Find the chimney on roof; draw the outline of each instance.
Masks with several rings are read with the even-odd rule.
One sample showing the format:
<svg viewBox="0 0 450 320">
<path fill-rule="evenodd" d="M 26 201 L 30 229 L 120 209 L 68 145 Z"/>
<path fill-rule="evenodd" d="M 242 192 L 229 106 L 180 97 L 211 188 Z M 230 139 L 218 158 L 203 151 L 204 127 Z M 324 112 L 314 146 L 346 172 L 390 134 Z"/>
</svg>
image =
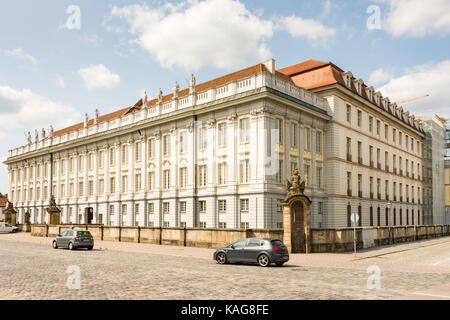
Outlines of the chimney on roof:
<svg viewBox="0 0 450 320">
<path fill-rule="evenodd" d="M 270 73 L 274 74 L 275 70 L 275 59 L 271 58 L 273 59 L 268 60 L 264 62 L 265 67 L 269 70 Z"/>
</svg>

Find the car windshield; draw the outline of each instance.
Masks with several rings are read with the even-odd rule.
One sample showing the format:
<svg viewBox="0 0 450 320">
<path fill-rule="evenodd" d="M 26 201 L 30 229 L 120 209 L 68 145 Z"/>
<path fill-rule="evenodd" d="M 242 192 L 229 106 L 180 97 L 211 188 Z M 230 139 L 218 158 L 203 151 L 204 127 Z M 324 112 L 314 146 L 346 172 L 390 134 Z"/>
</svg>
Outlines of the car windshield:
<svg viewBox="0 0 450 320">
<path fill-rule="evenodd" d="M 82 237 L 90 237 L 91 235 L 89 231 L 78 231 L 77 234 L 77 236 Z"/>
</svg>

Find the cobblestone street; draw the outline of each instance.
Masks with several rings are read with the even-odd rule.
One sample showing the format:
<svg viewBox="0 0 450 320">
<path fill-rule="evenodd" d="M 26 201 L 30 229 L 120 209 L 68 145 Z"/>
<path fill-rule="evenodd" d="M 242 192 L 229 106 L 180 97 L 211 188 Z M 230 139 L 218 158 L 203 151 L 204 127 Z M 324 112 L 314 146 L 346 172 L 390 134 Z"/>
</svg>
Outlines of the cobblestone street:
<svg viewBox="0 0 450 320">
<path fill-rule="evenodd" d="M 83 250 L 70 251 L 65 249 L 53 250 L 50 245 L 45 244 L 7 241 L 0 241 L 0 275 L 2 282 L 0 289 L 0 299 L 387 299 L 407 297 L 416 292 L 423 292 L 430 288 L 439 287 L 450 284 L 450 273 L 442 272 L 414 272 L 384 271 L 381 264 L 381 290 L 367 289 L 368 272 L 363 268 L 309 266 L 296 264 L 294 260 L 283 267 L 275 267 L 264 268 L 248 265 L 219 265 L 213 260 L 133 252 L 123 252 L 100 249 L 91 251 Z M 67 280 L 71 275 L 67 272 L 68 266 L 79 266 L 81 273 L 81 289 L 67 289 Z"/>
</svg>

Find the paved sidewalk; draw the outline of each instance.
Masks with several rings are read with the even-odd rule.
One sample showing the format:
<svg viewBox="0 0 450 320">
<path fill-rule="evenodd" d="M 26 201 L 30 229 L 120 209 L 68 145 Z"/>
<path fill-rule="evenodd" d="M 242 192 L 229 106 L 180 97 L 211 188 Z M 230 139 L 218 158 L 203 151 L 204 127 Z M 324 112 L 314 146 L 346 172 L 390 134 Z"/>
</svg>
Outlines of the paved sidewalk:
<svg viewBox="0 0 450 320">
<path fill-rule="evenodd" d="M 309 267 L 340 268 L 366 270 L 368 266 L 377 265 L 385 271 L 415 272 L 436 273 L 450 273 L 450 262 L 446 265 L 435 265 L 425 264 L 423 259 L 419 258 L 411 261 L 404 257 L 404 256 L 422 249 L 433 249 L 437 250 L 444 247 L 449 255 L 450 253 L 450 237 L 444 237 L 433 239 L 420 241 L 366 249 L 362 250 L 355 255 L 351 252 L 343 253 L 323 253 L 301 254 L 290 254 L 290 259 L 287 265 Z M 151 254 L 200 259 L 211 260 L 215 250 L 203 248 L 148 244 L 124 242 L 105 241 L 95 240 L 95 249 L 135 253 Z M 53 237 L 33 237 L 28 233 L 17 233 L 15 234 L 0 234 L 0 240 L 43 244 L 51 246 Z M 398 257 L 391 264 L 386 257 Z"/>
</svg>

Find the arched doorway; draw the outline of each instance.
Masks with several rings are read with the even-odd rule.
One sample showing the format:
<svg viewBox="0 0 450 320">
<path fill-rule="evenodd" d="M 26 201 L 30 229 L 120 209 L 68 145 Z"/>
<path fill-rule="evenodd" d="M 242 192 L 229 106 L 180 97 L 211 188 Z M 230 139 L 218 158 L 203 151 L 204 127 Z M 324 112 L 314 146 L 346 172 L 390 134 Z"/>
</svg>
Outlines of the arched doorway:
<svg viewBox="0 0 450 320">
<path fill-rule="evenodd" d="M 292 213 L 291 230 L 291 234 L 292 252 L 306 252 L 306 238 L 304 224 L 304 207 L 301 201 L 295 201 L 291 207 Z"/>
<path fill-rule="evenodd" d="M 283 242 L 291 253 L 311 253 L 310 228 L 310 202 L 309 198 L 302 194 L 294 194 L 296 195 L 288 196 L 283 202 L 283 217 L 284 231 Z"/>
</svg>

